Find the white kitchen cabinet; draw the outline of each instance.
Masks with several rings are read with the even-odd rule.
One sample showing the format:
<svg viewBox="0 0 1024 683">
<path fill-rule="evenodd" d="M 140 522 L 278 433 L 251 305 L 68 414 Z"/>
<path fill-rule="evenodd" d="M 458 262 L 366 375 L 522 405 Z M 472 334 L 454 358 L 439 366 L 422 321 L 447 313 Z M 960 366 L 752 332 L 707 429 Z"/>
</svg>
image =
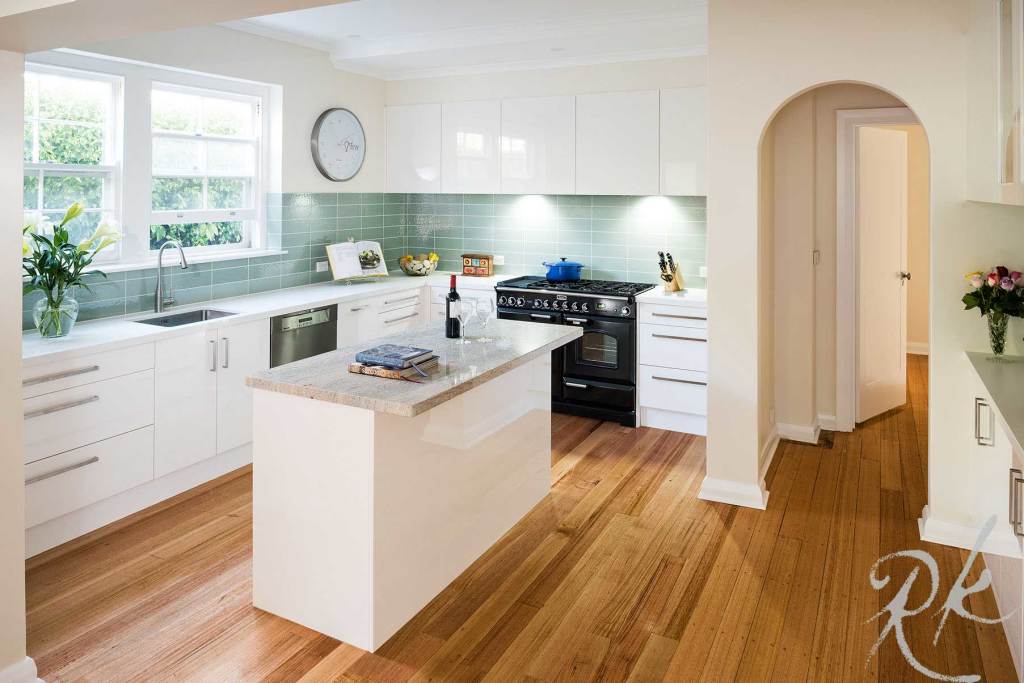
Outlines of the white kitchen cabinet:
<svg viewBox="0 0 1024 683">
<path fill-rule="evenodd" d="M 338 311 L 338 348 L 356 345 L 376 336 L 377 320 L 379 309 L 376 298 L 356 301 L 344 302 L 339 303 Z"/>
<path fill-rule="evenodd" d="M 706 195 L 707 123 L 707 87 L 696 87 L 664 89 L 660 93 L 660 193 L 664 195 L 697 196 Z"/>
<path fill-rule="evenodd" d="M 446 297 L 450 288 L 443 286 L 435 286 L 431 288 L 430 303 L 430 321 L 444 321 L 446 313 Z M 463 288 L 459 292 L 462 301 L 476 303 L 487 300 L 491 302 L 491 308 L 490 319 L 496 319 L 496 292 L 492 289 L 475 289 Z"/>
<path fill-rule="evenodd" d="M 500 158 L 498 141 L 501 121 L 501 103 L 496 100 L 449 103 L 442 104 L 441 181 L 441 191 L 447 193 L 496 193 L 501 191 L 500 178 Z"/>
<path fill-rule="evenodd" d="M 552 96 L 506 99 L 501 101 L 501 128 L 500 145 L 501 167 L 501 192 L 512 194 L 572 194 L 575 190 L 575 161 L 574 154 L 575 98 L 571 96 Z"/>
<path fill-rule="evenodd" d="M 216 330 L 202 329 L 156 342 L 155 383 L 155 427 L 154 466 L 156 478 L 217 455 L 217 369 L 218 341 Z"/>
<path fill-rule="evenodd" d="M 258 320 L 251 322 L 222 327 L 217 330 L 218 346 L 217 395 L 217 453 L 222 453 L 252 442 L 252 401 L 251 390 L 246 384 L 246 377 L 269 368 L 269 320 Z"/>
<path fill-rule="evenodd" d="M 387 125 L 386 140 L 386 187 L 388 192 L 407 193 L 435 193 L 441 191 L 441 104 L 418 104 L 412 105 L 390 106 L 386 108 Z"/>
<path fill-rule="evenodd" d="M 426 317 L 423 305 L 414 305 L 378 313 L 378 332 L 380 336 L 395 334 L 417 328 L 426 324 Z"/>
<path fill-rule="evenodd" d="M 576 133 L 575 137 L 576 171 L 576 193 L 598 195 L 658 195 L 660 190 L 659 145 L 659 94 L 657 90 L 580 95 L 576 97 Z"/>
</svg>

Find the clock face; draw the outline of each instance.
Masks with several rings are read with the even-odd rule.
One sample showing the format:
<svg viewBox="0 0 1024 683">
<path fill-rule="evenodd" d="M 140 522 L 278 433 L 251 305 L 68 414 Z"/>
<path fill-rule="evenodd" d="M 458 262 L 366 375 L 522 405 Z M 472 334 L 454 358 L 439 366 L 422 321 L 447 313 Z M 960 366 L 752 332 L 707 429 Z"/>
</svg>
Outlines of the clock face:
<svg viewBox="0 0 1024 683">
<path fill-rule="evenodd" d="M 357 117 L 349 110 L 342 108 L 328 109 L 320 115 L 313 129 L 311 143 L 313 159 L 319 171 L 330 180 L 339 181 L 347 181 L 358 173 L 365 157 L 365 137 L 363 129 Z"/>
</svg>

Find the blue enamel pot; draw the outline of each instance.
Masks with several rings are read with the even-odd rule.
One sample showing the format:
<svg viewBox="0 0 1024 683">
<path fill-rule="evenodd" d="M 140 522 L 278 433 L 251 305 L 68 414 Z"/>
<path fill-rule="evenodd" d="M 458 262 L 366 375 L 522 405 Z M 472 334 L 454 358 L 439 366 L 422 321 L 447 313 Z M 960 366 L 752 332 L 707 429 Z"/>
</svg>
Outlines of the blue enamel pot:
<svg viewBox="0 0 1024 683">
<path fill-rule="evenodd" d="M 563 256 L 559 262 L 545 262 L 541 263 L 547 268 L 546 280 L 558 282 L 563 281 L 575 281 L 580 279 L 582 270 L 584 268 L 583 264 L 576 262 L 568 261 Z"/>
</svg>

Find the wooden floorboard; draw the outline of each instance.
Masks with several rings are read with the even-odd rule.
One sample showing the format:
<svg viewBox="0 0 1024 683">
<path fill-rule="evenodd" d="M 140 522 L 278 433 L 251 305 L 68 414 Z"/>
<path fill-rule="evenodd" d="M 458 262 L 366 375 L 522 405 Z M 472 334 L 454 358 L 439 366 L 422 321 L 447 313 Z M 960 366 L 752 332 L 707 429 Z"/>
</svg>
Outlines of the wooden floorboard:
<svg viewBox="0 0 1024 683">
<path fill-rule="evenodd" d="M 371 654 L 251 607 L 251 473 L 246 470 L 27 562 L 28 648 L 46 681 L 475 681 L 811 681 L 920 680 L 890 640 L 868 661 L 881 624 L 872 618 L 891 598 L 914 565 L 904 559 L 886 566 L 894 579 L 879 593 L 868 584 L 869 567 L 883 554 L 916 547 L 932 553 L 941 569 L 940 601 L 967 559 L 967 553 L 919 541 L 915 527 L 927 494 L 927 358 L 909 356 L 907 405 L 867 421 L 851 434 L 825 434 L 818 445 L 781 443 L 769 472 L 769 509 L 760 512 L 697 499 L 704 472 L 705 439 L 560 415 L 552 416 L 552 493 L 379 650 Z M 934 608 L 905 624 L 913 652 L 930 667 L 945 674 L 980 674 L 990 681 L 1014 680 L 1014 668 L 1001 627 L 950 618 L 936 646 Z M 969 595 L 971 612 L 988 616 L 998 614 L 991 590 Z M 911 593 L 913 605 L 928 592 L 922 581 Z"/>
</svg>

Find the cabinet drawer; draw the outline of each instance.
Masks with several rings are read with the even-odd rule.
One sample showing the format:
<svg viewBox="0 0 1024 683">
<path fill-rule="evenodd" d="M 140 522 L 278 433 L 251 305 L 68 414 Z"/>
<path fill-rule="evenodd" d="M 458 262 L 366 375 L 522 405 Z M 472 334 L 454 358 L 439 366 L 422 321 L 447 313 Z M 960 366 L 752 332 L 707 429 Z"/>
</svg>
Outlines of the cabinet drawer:
<svg viewBox="0 0 1024 683">
<path fill-rule="evenodd" d="M 26 492 L 26 528 L 33 526 L 89 505 L 149 481 L 153 479 L 153 427 L 149 426 L 80 448 L 34 462 L 25 466 Z"/>
<path fill-rule="evenodd" d="M 708 368 L 707 333 L 704 329 L 641 324 L 638 333 L 638 360 L 639 364 L 702 372 L 706 372 Z"/>
<path fill-rule="evenodd" d="M 153 424 L 154 412 L 154 377 L 152 369 L 132 374 L 44 395 L 24 401 L 24 426 L 25 462 L 28 463 Z"/>
<path fill-rule="evenodd" d="M 670 305 L 664 305 L 641 303 L 638 310 L 638 322 L 642 324 L 650 324 L 707 329 L 707 313 L 705 308 Z"/>
<path fill-rule="evenodd" d="M 154 368 L 154 344 L 143 344 L 113 351 L 89 355 L 32 366 L 23 370 L 22 387 L 22 397 L 26 399 L 44 394 Z"/>
<path fill-rule="evenodd" d="M 702 415 L 707 415 L 707 393 L 706 374 L 689 371 L 640 365 L 638 369 L 638 402 L 641 406 L 674 412 Z"/>
<path fill-rule="evenodd" d="M 380 311 L 385 312 L 417 306 L 421 304 L 423 300 L 423 293 L 422 288 L 418 289 L 392 293 L 384 296 L 379 299 L 380 307 Z"/>
<path fill-rule="evenodd" d="M 424 317 L 419 306 L 408 306 L 410 307 L 388 311 L 384 311 L 378 315 L 380 324 L 379 329 L 381 335 L 387 335 L 406 330 L 412 329 L 425 324 Z"/>
</svg>

